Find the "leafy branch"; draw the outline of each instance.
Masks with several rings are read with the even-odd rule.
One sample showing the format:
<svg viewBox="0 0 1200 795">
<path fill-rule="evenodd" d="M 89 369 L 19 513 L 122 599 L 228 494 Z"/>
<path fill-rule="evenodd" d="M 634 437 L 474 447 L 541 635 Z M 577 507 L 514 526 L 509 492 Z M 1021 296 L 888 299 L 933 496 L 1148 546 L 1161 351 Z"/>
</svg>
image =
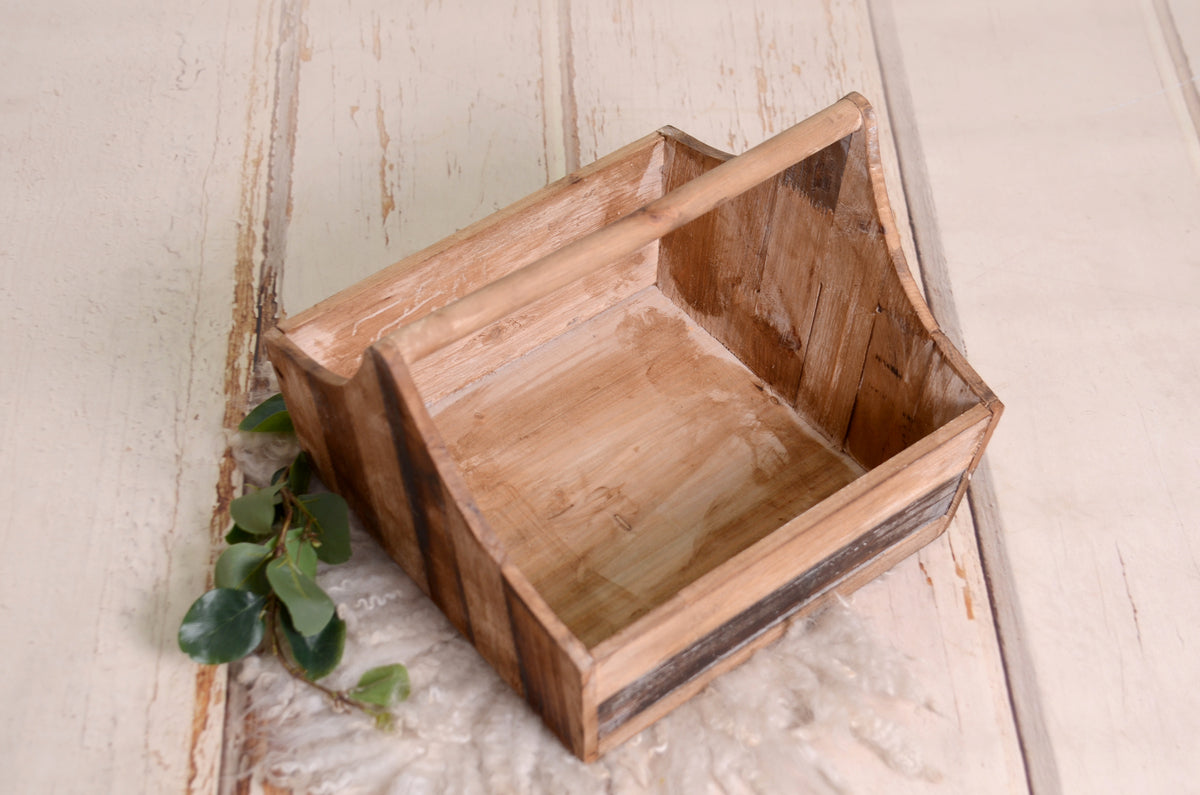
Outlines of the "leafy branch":
<svg viewBox="0 0 1200 795">
<path fill-rule="evenodd" d="M 225 537 L 229 546 L 215 562 L 214 587 L 195 601 L 183 619 L 178 638 L 181 650 L 201 664 L 221 664 L 238 660 L 263 647 L 277 656 L 289 674 L 328 695 L 336 709 L 356 708 L 373 717 L 380 728 L 391 726 L 391 707 L 408 697 L 410 686 L 406 668 L 396 663 L 367 670 L 352 689 L 337 691 L 317 682 L 338 667 L 345 647 L 346 625 L 337 615 L 335 603 L 316 582 L 317 562 L 337 565 L 351 558 L 348 506 L 340 496 L 330 493 L 308 493 L 312 466 L 304 452 L 274 474 L 269 485 L 233 500 L 229 505 L 233 526 Z M 293 432 L 293 425 L 281 395 L 275 395 L 254 409 L 239 426 L 239 430 L 270 433 Z"/>
</svg>

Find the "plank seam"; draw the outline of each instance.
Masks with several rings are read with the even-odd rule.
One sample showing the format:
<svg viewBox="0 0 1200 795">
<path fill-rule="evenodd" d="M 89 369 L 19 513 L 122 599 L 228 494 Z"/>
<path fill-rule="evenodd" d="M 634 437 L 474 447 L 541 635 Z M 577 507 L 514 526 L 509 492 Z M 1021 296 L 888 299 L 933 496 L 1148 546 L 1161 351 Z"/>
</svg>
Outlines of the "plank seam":
<svg viewBox="0 0 1200 795">
<path fill-rule="evenodd" d="M 563 137 L 565 153 L 565 165 L 567 173 L 572 173 L 581 167 L 581 154 L 577 102 L 575 94 L 575 68 L 573 50 L 573 35 L 570 0 L 559 0 L 559 12 L 558 16 L 561 60 L 562 114 Z"/>
<path fill-rule="evenodd" d="M 1028 790 L 1036 795 L 1059 795 L 1061 782 L 1046 723 L 1035 669 L 1025 641 L 1025 632 L 986 455 L 980 462 L 967 488 L 967 498 L 1007 689 L 1008 702 L 1013 717 Z M 904 66 L 902 50 L 890 0 L 867 0 L 868 16 L 895 145 L 910 227 L 927 301 L 944 334 L 965 355 L 962 327 L 953 295 L 938 219 L 917 124 L 917 117 Z"/>
<path fill-rule="evenodd" d="M 1144 12 L 1151 39 L 1151 47 L 1155 49 L 1165 93 L 1172 105 L 1182 104 L 1182 108 L 1175 107 L 1183 134 L 1188 138 L 1187 145 L 1194 166 L 1200 176 L 1200 91 L 1197 87 L 1198 77 L 1193 71 L 1168 0 L 1152 0 L 1153 18 Z M 1159 36 L 1155 37 L 1153 27 L 1157 24 Z"/>
<path fill-rule="evenodd" d="M 275 45 L 275 71 L 269 87 L 272 93 L 266 192 L 262 214 L 261 262 L 257 282 L 238 286 L 256 290 L 247 351 L 250 368 L 246 382 L 234 383 L 226 377 L 226 425 L 231 427 L 245 410 L 247 398 L 268 388 L 270 365 L 266 357 L 263 335 L 280 319 L 279 288 L 286 251 L 287 226 L 290 219 L 292 173 L 297 122 L 301 19 L 307 0 L 283 0 L 279 12 L 278 39 Z M 221 793 L 237 792 L 250 783 L 239 780 L 240 767 L 239 750 L 245 737 L 245 718 L 248 695 L 239 684 L 236 676 L 226 675 L 222 748 L 216 766 L 219 772 L 217 791 Z M 247 331 L 239 328 L 235 306 L 235 323 L 231 331 L 226 370 L 237 366 L 241 351 L 234 342 Z M 246 209 L 247 215 L 257 214 L 252 202 Z M 243 183 L 247 178 L 248 162 L 243 162 Z M 232 458 L 227 450 L 226 456 L 232 468 Z M 222 507 L 227 520 L 227 503 Z M 257 219 L 244 217 L 243 222 Z"/>
<path fill-rule="evenodd" d="M 302 17 L 307 0 L 284 0 L 280 11 L 279 32 L 275 68 L 262 247 L 262 259 L 256 304 L 257 320 L 255 328 L 251 392 L 264 391 L 268 386 L 270 367 L 266 357 L 263 338 L 265 331 L 275 326 L 280 318 L 279 290 L 284 271 L 292 198 L 292 180 L 298 117 L 300 65 L 302 56 L 301 32 L 304 28 Z"/>
</svg>

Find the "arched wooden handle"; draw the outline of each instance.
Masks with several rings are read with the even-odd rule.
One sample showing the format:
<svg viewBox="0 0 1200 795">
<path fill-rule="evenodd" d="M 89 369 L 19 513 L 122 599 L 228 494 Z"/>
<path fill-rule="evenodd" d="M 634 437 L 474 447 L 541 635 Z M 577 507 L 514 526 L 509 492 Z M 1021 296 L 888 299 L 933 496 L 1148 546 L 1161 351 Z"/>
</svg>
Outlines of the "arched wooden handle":
<svg viewBox="0 0 1200 795">
<path fill-rule="evenodd" d="M 607 226 L 581 238 L 401 328 L 390 336 L 410 364 L 577 280 L 598 267 L 628 255 L 859 129 L 863 120 L 861 106 L 850 96 L 740 155 L 733 158 Z"/>
</svg>

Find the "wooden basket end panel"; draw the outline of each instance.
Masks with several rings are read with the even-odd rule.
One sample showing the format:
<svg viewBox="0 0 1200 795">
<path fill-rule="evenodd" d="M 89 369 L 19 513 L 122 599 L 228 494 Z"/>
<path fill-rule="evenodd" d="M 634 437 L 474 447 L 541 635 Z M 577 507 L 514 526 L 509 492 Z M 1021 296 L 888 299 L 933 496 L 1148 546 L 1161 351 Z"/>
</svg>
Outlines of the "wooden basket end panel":
<svg viewBox="0 0 1200 795">
<path fill-rule="evenodd" d="M 329 408 L 321 398 L 339 390 L 346 380 L 327 371 L 317 363 L 286 334 L 278 328 L 272 328 L 264 337 L 268 357 L 276 371 L 280 389 L 293 422 L 300 445 L 308 454 L 314 467 L 324 483 L 332 490 L 339 491 L 339 478 L 332 448 L 328 441 L 330 421 Z"/>
<path fill-rule="evenodd" d="M 574 754 L 586 759 L 596 757 L 595 698 L 587 710 L 583 701 L 592 690 L 590 655 L 548 611 L 518 571 L 505 570 L 503 553 L 478 512 L 473 510 L 467 488 L 445 469 L 453 464 L 439 459 L 438 436 L 401 358 L 382 341 L 371 352 L 351 382 L 340 381 L 314 365 L 285 341 L 273 353 L 289 407 L 300 407 L 293 416 L 300 436 L 322 475 L 344 495 L 391 555 L 428 594 L 457 629 L 470 640 L 507 683 L 530 702 Z"/>
<path fill-rule="evenodd" d="M 565 638 L 546 623 L 540 613 L 540 599 L 528 599 L 533 594 L 519 581 L 505 583 L 505 600 L 516 648 L 520 686 L 518 690 L 547 726 L 571 752 L 584 761 L 594 761 L 598 754 L 597 710 L 592 667 L 589 656 L 583 667 L 570 647 L 574 638 Z"/>
<path fill-rule="evenodd" d="M 888 278 L 880 302 L 882 310 L 887 311 L 910 325 L 918 325 L 934 339 L 944 359 L 980 402 L 988 404 L 995 400 L 995 396 L 969 364 L 951 341 L 946 338 L 931 310 L 924 294 L 913 275 L 913 271 L 901 246 L 900 235 L 888 193 L 880 149 L 876 113 L 868 101 L 859 94 L 853 92 L 845 98 L 858 105 L 863 118 L 862 137 L 862 175 L 866 178 L 873 200 L 874 210 L 886 242 L 892 272 L 896 278 Z"/>
<path fill-rule="evenodd" d="M 586 758 L 595 757 L 595 698 L 587 710 L 585 701 L 594 688 L 591 682 L 592 656 L 552 612 L 521 572 L 508 562 L 505 551 L 459 475 L 395 348 L 385 339 L 372 348 L 372 359 L 383 400 L 382 415 L 386 417 L 401 477 L 413 500 L 413 520 L 421 570 L 427 579 L 430 597 L 510 686 L 525 698 L 575 755 Z"/>
<path fill-rule="evenodd" d="M 949 350 L 904 261 L 881 172 L 873 110 L 860 95 L 850 95 L 865 119 L 861 128 L 662 240 L 658 286 L 821 430 L 827 438 L 868 468 L 879 464 L 975 404 L 988 401 L 990 393 L 957 352 Z M 665 167 L 667 191 L 719 165 L 730 157 L 679 133 L 669 133 Z"/>
<path fill-rule="evenodd" d="M 803 412 L 836 444 L 843 440 L 885 270 L 891 265 L 866 170 L 866 129 L 860 128 L 664 238 L 660 248 L 659 287 L 780 395 Z M 665 190 L 673 189 L 720 165 L 726 156 L 679 135 L 668 139 Z"/>
</svg>

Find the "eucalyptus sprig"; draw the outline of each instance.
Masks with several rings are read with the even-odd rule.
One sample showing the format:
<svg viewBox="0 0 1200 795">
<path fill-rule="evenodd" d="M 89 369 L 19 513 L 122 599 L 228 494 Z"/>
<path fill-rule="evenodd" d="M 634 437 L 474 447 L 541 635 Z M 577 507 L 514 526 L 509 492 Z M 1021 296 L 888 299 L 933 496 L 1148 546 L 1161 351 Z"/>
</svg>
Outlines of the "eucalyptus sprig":
<svg viewBox="0 0 1200 795">
<path fill-rule="evenodd" d="M 346 625 L 337 615 L 335 603 L 316 582 L 317 561 L 337 565 L 350 559 L 349 516 L 345 500 L 333 493 L 308 493 L 312 469 L 304 452 L 274 474 L 268 486 L 248 493 L 229 503 L 233 525 L 226 536 L 228 546 L 215 563 L 214 587 L 195 601 L 183 619 L 178 636 L 180 648 L 198 664 L 221 664 L 238 660 L 263 647 L 276 655 L 289 673 L 328 695 L 336 708 L 356 708 L 374 717 L 378 726 L 385 729 L 391 725 L 391 707 L 408 697 L 410 686 L 406 668 L 399 664 L 376 667 L 364 673 L 354 688 L 337 691 L 317 682 L 338 667 L 345 649 Z M 293 425 L 281 395 L 276 395 L 256 407 L 238 427 L 242 431 L 278 433 L 293 432 Z"/>
</svg>

